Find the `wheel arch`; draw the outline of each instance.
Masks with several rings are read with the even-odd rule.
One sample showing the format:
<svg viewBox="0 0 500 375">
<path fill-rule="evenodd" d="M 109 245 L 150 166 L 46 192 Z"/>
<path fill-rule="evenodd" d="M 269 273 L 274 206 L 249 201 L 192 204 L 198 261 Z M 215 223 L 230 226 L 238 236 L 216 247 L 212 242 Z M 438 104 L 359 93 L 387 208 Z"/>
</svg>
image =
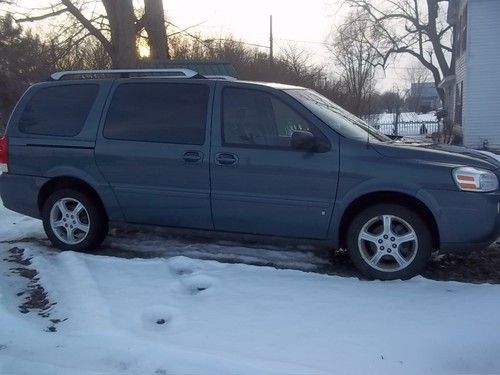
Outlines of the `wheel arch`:
<svg viewBox="0 0 500 375">
<path fill-rule="evenodd" d="M 414 196 L 405 193 L 389 191 L 380 191 L 365 194 L 350 202 L 343 213 L 338 228 L 338 243 L 340 248 L 346 248 L 347 231 L 349 224 L 356 215 L 364 209 L 375 204 L 385 203 L 400 204 L 413 210 L 423 218 L 428 225 L 432 238 L 434 250 L 440 247 L 440 239 L 439 230 L 435 216 L 426 204 Z"/>
<path fill-rule="evenodd" d="M 42 186 L 39 191 L 37 200 L 39 212 L 41 213 L 44 204 L 49 196 L 55 191 L 63 189 L 74 189 L 90 196 L 98 203 L 107 220 L 108 220 L 108 215 L 102 200 L 96 190 L 87 182 L 79 178 L 71 176 L 60 176 L 56 177 L 53 177 Z"/>
</svg>

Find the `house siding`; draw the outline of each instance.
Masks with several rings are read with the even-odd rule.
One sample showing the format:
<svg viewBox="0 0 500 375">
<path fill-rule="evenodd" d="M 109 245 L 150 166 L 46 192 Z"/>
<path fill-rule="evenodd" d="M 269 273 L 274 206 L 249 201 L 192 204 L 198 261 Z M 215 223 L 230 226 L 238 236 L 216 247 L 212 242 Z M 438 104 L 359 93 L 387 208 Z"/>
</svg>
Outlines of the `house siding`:
<svg viewBox="0 0 500 375">
<path fill-rule="evenodd" d="M 481 148 L 486 140 L 488 146 L 500 150 L 500 38 L 500 0 L 473 0 L 468 2 L 468 20 L 467 47 L 463 62 L 456 65 L 457 85 L 460 81 L 459 76 L 464 77 L 464 101 L 463 122 L 464 144 L 469 147 Z"/>
</svg>

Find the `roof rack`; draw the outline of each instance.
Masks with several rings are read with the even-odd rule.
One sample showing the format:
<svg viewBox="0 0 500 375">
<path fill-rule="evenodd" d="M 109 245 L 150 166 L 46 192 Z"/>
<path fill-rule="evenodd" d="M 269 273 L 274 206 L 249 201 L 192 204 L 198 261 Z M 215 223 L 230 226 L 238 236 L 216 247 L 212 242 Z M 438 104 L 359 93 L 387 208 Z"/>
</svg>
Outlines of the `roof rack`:
<svg viewBox="0 0 500 375">
<path fill-rule="evenodd" d="M 71 76 L 94 75 L 120 75 L 120 78 L 128 78 L 132 75 L 147 76 L 147 75 L 165 78 L 206 78 L 193 70 L 176 68 L 177 69 L 118 69 L 96 70 L 86 70 L 64 71 L 54 73 L 50 76 L 50 80 L 58 81 L 65 77 Z"/>
<path fill-rule="evenodd" d="M 208 79 L 226 80 L 227 81 L 237 81 L 238 79 L 234 77 L 226 75 L 205 75 L 204 77 Z"/>
</svg>

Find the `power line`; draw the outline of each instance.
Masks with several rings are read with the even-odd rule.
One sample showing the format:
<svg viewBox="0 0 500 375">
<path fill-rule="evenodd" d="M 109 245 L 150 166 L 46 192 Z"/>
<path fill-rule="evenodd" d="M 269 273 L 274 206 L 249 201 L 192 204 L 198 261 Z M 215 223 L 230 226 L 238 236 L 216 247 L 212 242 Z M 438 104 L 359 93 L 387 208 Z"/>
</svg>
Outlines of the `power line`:
<svg viewBox="0 0 500 375">
<path fill-rule="evenodd" d="M 311 41 L 299 40 L 284 38 L 278 38 L 274 37 L 272 23 L 273 25 L 272 16 L 271 14 L 270 19 L 270 44 L 269 46 L 256 43 L 240 41 L 232 40 L 235 42 L 261 48 L 272 49 L 272 45 L 274 40 L 278 40 L 285 41 L 310 44 L 329 45 L 329 43 L 323 42 Z M 203 27 L 218 28 L 228 28 L 229 26 L 224 24 L 218 25 L 204 25 L 208 20 L 208 19 L 194 25 L 184 28 L 178 26 L 169 21 L 167 23 L 172 26 L 180 30 L 173 34 L 182 33 L 187 35 L 196 39 L 201 39 L 198 37 L 196 37 L 186 31 L 193 28 Z M 208 38 L 208 40 L 215 40 L 217 41 L 222 40 L 226 40 L 223 38 L 218 38 L 216 39 L 212 38 Z"/>
<path fill-rule="evenodd" d="M 183 28 L 180 27 L 171 22 L 168 22 L 169 25 L 174 27 L 178 29 L 179 30 L 175 33 L 171 34 L 168 35 L 174 35 L 180 33 L 184 34 L 208 46 L 208 43 L 214 41 L 225 41 L 229 39 L 221 38 L 213 38 L 203 39 L 198 36 L 192 34 L 186 31 L 189 29 L 193 27 L 196 27 L 198 25 L 190 26 L 192 27 Z M 269 49 L 270 47 L 271 46 L 262 45 L 254 43 L 246 42 L 238 40 L 231 40 L 232 42 L 251 46 L 256 47 Z M 207 22 L 205 21 L 204 21 L 200 23 Z"/>
<path fill-rule="evenodd" d="M 326 45 L 330 45 L 330 43 L 324 42 L 311 41 L 299 40 L 283 38 L 274 38 L 276 39 L 284 41 L 295 42 L 300 43 L 313 44 Z"/>
<path fill-rule="evenodd" d="M 281 51 L 285 49 L 277 43 L 276 40 L 300 43 L 311 44 L 326 46 L 330 46 L 331 44 L 326 42 L 310 41 L 304 40 L 300 40 L 285 38 L 276 38 L 273 34 L 272 14 L 270 17 L 270 33 L 269 37 L 270 44 L 266 45 L 238 40 L 231 40 L 231 42 L 250 46 L 255 47 L 268 49 L 270 53 L 270 62 L 271 64 L 274 56 L 273 46 L 275 43 Z M 187 30 L 196 27 L 201 26 L 209 20 L 205 20 L 196 25 L 186 28 L 182 29 L 169 21 L 170 25 L 180 30 L 176 33 L 183 33 L 201 42 L 206 45 L 212 41 L 224 41 L 229 39 L 221 38 L 214 38 L 202 39 L 197 36 L 191 34 L 187 32 Z M 421 67 L 410 67 L 390 66 L 386 66 L 384 70 L 402 70 L 406 71 L 413 70 L 421 70 Z M 222 27 L 228 27 L 225 25 L 219 25 Z"/>
<path fill-rule="evenodd" d="M 256 47 L 269 49 L 271 47 L 269 46 L 263 45 L 247 42 L 242 41 L 238 40 L 221 38 L 209 38 L 203 41 L 207 43 L 213 41 L 230 41 L 234 43 L 242 44 L 251 46 Z"/>
</svg>

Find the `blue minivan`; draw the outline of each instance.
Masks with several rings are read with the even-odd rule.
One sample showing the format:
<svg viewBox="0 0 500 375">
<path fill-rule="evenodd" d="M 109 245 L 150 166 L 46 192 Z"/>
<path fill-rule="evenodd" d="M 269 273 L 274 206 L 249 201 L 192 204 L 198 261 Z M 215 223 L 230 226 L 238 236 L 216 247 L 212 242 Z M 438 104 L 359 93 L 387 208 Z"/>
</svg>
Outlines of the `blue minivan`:
<svg viewBox="0 0 500 375">
<path fill-rule="evenodd" d="M 0 142 L 0 192 L 3 203 L 7 208 L 42 220 L 47 236 L 56 247 L 66 250 L 84 251 L 99 246 L 107 234 L 109 223 L 129 223 L 310 240 L 326 243 L 333 249 L 346 248 L 356 266 L 368 277 L 383 279 L 407 279 L 421 272 L 433 251 L 470 251 L 483 249 L 499 237 L 500 221 L 500 162 L 491 156 L 466 148 L 425 144 L 417 146 L 391 140 L 316 92 L 304 88 L 278 84 L 240 81 L 221 77 L 206 77 L 185 69 L 58 72 L 49 81 L 32 85 L 20 100 L 10 118 L 5 135 Z"/>
</svg>

